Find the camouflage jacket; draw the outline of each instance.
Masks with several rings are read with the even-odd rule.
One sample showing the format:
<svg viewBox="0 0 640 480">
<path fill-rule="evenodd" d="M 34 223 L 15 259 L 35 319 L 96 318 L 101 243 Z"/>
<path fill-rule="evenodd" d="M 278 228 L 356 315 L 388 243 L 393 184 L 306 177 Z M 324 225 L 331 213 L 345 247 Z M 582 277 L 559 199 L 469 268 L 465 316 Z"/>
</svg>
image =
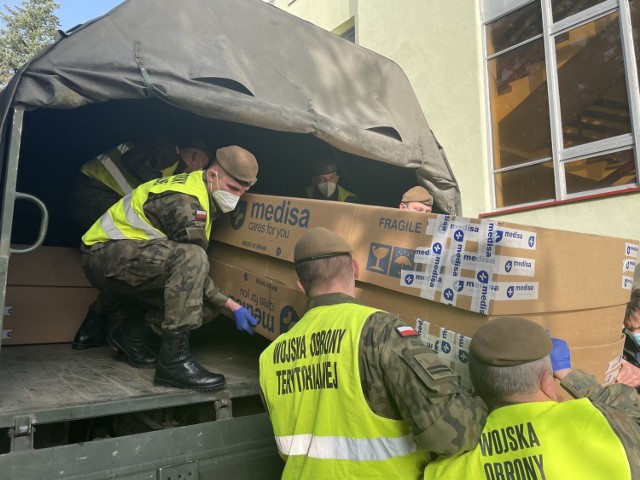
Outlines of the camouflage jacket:
<svg viewBox="0 0 640 480">
<path fill-rule="evenodd" d="M 198 245 L 207 250 L 209 243 L 205 228 L 206 220 L 196 213 L 202 211 L 203 207 L 195 196 L 173 191 L 168 191 L 155 195 L 150 195 L 143 207 L 146 216 L 153 226 L 165 234 L 168 239 L 180 243 L 192 243 Z M 215 203 L 210 198 L 210 206 L 211 222 L 221 217 L 221 213 L 216 207 Z"/>
<path fill-rule="evenodd" d="M 397 316 L 383 311 L 372 314 L 366 321 L 362 331 L 359 347 L 359 364 L 362 389 L 367 402 L 373 412 L 385 418 L 404 419 L 413 432 L 417 444 L 422 448 L 438 455 L 449 455 L 473 449 L 477 443 L 486 420 L 487 406 L 478 398 L 466 397 L 460 392 L 455 375 L 441 360 L 437 354 L 422 343 L 417 333 L 402 337 L 397 328 L 407 326 Z M 309 307 L 345 303 L 359 303 L 355 298 L 342 294 L 336 293 L 310 298 Z"/>
<path fill-rule="evenodd" d="M 634 388 L 623 384 L 615 384 L 604 386 L 598 384 L 595 378 L 579 370 L 574 370 L 562 380 L 561 386 L 576 398 L 588 398 L 593 404 L 605 417 L 624 446 L 629 462 L 633 479 L 640 479 L 640 397 Z"/>
<path fill-rule="evenodd" d="M 202 207 L 195 196 L 173 191 L 169 191 L 161 194 L 150 196 L 145 203 L 143 208 L 148 219 L 154 227 L 163 232 L 169 240 L 180 243 L 189 243 L 198 245 L 206 251 L 209 245 L 209 239 L 206 234 L 206 222 L 197 212 L 202 211 Z M 209 277 L 205 289 L 205 299 L 219 307 L 225 304 L 228 296 L 213 284 L 213 280 Z M 217 208 L 214 202 L 210 198 L 210 213 L 213 221 L 221 217 L 221 213 Z"/>
</svg>

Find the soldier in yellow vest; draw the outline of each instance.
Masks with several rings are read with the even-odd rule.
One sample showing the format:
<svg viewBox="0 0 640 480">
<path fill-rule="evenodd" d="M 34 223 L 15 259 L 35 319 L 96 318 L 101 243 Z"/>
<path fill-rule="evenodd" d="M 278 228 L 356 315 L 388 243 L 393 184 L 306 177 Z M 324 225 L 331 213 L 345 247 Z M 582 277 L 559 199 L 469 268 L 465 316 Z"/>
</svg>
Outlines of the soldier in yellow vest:
<svg viewBox="0 0 640 480">
<path fill-rule="evenodd" d="M 352 479 L 356 478 L 403 479 L 420 478 L 432 452 L 441 455 L 449 455 L 474 448 L 486 416 L 486 407 L 482 401 L 461 394 L 454 374 L 441 360 L 438 354 L 423 345 L 416 331 L 392 314 L 362 305 L 354 297 L 358 266 L 352 257 L 350 245 L 338 235 L 322 227 L 316 227 L 305 234 L 295 245 L 294 258 L 299 287 L 309 298 L 308 310 L 292 329 L 276 338 L 260 357 L 260 384 L 274 430 L 278 450 L 286 463 L 283 475 L 284 479 Z"/>
<path fill-rule="evenodd" d="M 433 198 L 429 192 L 424 188 L 420 186 L 415 186 L 404 193 L 404 194 L 399 205 L 399 209 L 404 209 L 424 213 L 430 213 L 432 210 L 433 202 Z"/>
<path fill-rule="evenodd" d="M 73 185 L 70 197 L 69 213 L 85 232 L 111 206 L 139 185 L 153 179 L 169 176 L 180 173 L 206 169 L 210 163 L 211 155 L 207 146 L 202 141 L 195 139 L 186 139 L 177 144 L 167 137 L 149 136 L 138 140 L 125 142 L 98 156 L 83 165 Z M 108 315 L 96 315 L 89 311 L 71 344 L 74 349 L 83 349 L 104 345 L 106 337 L 106 324 Z M 116 313 L 115 305 L 109 306 L 105 304 L 101 310 L 112 314 Z M 125 315 L 134 316 L 138 313 L 127 305 Z"/>
<path fill-rule="evenodd" d="M 525 319 L 514 317 L 504 317 L 492 320 L 480 327 L 471 340 L 469 364 L 472 382 L 477 392 L 487 403 L 491 409 L 477 447 L 472 451 L 453 458 L 440 459 L 428 465 L 425 472 L 425 480 L 446 479 L 485 480 L 511 479 L 584 480 L 614 479 L 619 480 L 640 479 L 640 399 L 632 387 L 620 384 L 603 387 L 585 373 L 571 368 L 569 348 L 563 340 L 550 338 L 541 326 Z M 558 403 L 555 378 L 561 380 L 561 384 L 575 399 Z"/>
<path fill-rule="evenodd" d="M 82 264 L 87 277 L 106 299 L 113 302 L 123 298 L 148 307 L 145 319 L 161 337 L 158 359 L 148 351 L 149 331 L 137 322 L 126 321 L 110 333 L 108 340 L 110 345 L 136 367 L 156 367 L 154 383 L 206 391 L 221 387 L 226 383 L 223 376 L 206 370 L 190 355 L 189 334 L 221 308 L 233 313 L 238 329 L 251 333 L 256 321 L 248 311 L 215 287 L 209 275 L 208 247 L 213 221 L 236 207 L 239 199 L 257 180 L 258 165 L 254 156 L 242 147 L 231 146 L 217 149 L 215 163 L 205 171 L 196 171 L 158 179 L 142 184 L 110 208 L 82 237 Z M 102 303 L 98 302 L 90 308 L 97 314 Z"/>
<path fill-rule="evenodd" d="M 305 190 L 306 196 L 310 198 L 336 201 L 354 203 L 358 202 L 358 197 L 353 193 L 338 185 L 339 177 L 336 164 L 332 159 L 324 157 L 316 160 L 312 163 L 311 180 L 311 185 L 307 186 Z"/>
</svg>

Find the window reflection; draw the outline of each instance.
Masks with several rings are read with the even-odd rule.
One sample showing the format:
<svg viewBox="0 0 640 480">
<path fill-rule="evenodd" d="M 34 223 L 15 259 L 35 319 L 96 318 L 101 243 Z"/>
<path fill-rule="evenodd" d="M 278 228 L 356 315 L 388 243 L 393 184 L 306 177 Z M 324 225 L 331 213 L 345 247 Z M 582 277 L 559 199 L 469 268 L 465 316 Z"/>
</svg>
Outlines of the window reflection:
<svg viewBox="0 0 640 480">
<path fill-rule="evenodd" d="M 541 7 L 539 2 L 534 2 L 503 17 L 487 25 L 488 52 L 490 56 L 505 49 L 523 42 L 542 33 L 542 26 Z"/>
<path fill-rule="evenodd" d="M 603 2 L 605 0 L 552 0 L 552 13 L 554 22 L 559 21 L 589 8 Z"/>
<path fill-rule="evenodd" d="M 543 41 L 538 39 L 498 56 L 489 62 L 491 113 L 494 153 L 494 165 L 496 169 L 512 166 L 551 156 L 548 97 Z"/>
<path fill-rule="evenodd" d="M 627 185 L 633 185 L 637 180 L 637 175 L 633 152 L 630 150 L 584 159 L 565 164 L 565 170 L 567 193 L 571 194 Z"/>
<path fill-rule="evenodd" d="M 495 175 L 497 208 L 506 207 L 523 204 L 555 199 L 554 167 L 551 161 L 532 166 L 520 168 Z"/>
<path fill-rule="evenodd" d="M 631 132 L 631 125 L 618 18 L 617 12 L 571 30 L 562 37 L 556 38 L 556 48 L 564 146 L 569 147 L 624 134 Z"/>
</svg>

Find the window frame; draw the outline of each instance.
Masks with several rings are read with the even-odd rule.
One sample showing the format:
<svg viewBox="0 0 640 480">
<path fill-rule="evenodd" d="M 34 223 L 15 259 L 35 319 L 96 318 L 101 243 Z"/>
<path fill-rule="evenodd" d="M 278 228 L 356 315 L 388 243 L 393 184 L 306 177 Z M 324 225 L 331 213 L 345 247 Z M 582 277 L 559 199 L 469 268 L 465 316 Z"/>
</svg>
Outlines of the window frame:
<svg viewBox="0 0 640 480">
<path fill-rule="evenodd" d="M 534 209 L 556 204 L 592 199 L 596 197 L 627 193 L 640 188 L 640 89 L 638 85 L 638 69 L 632 35 L 632 24 L 629 0 L 605 0 L 599 4 L 553 23 L 551 0 L 504 0 L 498 7 L 495 0 L 481 0 L 482 27 L 481 44 L 483 55 L 483 64 L 488 162 L 490 185 L 491 208 L 494 213 Z M 631 132 L 608 138 L 566 148 L 563 143 L 562 121 L 555 40 L 558 36 L 578 27 L 608 15 L 618 11 L 622 56 L 629 108 Z M 489 65 L 491 60 L 511 50 L 541 38 L 544 46 L 552 156 L 508 167 L 495 168 L 493 128 Z M 614 153 L 631 148 L 635 159 L 636 183 L 567 194 L 565 166 L 574 161 Z M 498 207 L 496 184 L 497 175 L 512 170 L 523 168 L 550 161 L 554 164 L 555 199 Z M 534 2 L 540 3 L 542 15 L 542 33 L 488 56 L 488 24 Z M 640 31 L 640 23 L 636 26 Z"/>
</svg>

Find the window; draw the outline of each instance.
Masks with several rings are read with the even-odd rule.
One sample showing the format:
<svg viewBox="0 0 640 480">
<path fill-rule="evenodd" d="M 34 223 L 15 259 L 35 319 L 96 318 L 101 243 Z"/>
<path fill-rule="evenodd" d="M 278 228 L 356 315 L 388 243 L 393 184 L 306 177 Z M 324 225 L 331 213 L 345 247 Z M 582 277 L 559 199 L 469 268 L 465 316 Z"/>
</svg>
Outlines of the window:
<svg viewBox="0 0 640 480">
<path fill-rule="evenodd" d="M 340 37 L 345 39 L 353 43 L 355 43 L 355 27 L 351 27 L 340 35 Z"/>
<path fill-rule="evenodd" d="M 597 193 L 614 192 L 638 186 L 638 124 L 639 114 L 637 77 L 640 42 L 640 0 L 504 0 L 501 7 L 493 0 L 484 0 L 487 79 L 491 136 L 494 203 L 496 209 L 583 197 Z M 637 85 L 631 91 L 628 85 Z"/>
</svg>

